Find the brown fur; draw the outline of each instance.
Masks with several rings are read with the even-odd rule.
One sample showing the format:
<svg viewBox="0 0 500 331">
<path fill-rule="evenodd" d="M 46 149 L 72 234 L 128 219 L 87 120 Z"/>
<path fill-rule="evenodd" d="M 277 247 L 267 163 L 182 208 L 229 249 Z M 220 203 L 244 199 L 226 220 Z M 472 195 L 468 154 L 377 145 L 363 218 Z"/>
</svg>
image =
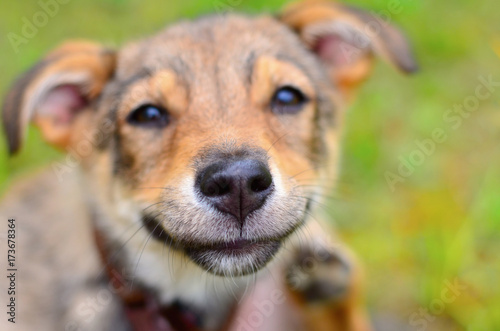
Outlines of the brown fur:
<svg viewBox="0 0 500 331">
<path fill-rule="evenodd" d="M 324 181 L 336 179 L 343 109 L 358 84 L 368 76 L 374 55 L 379 55 L 405 71 L 412 71 L 415 65 L 407 44 L 397 30 L 384 24 L 380 34 L 366 36 L 371 42 L 345 63 L 337 63 L 329 48 L 324 52 L 316 43 L 325 32 L 334 36 L 338 31 L 315 27 L 330 22 L 346 23 L 353 33 L 363 35 L 363 24 L 374 18 L 351 8 L 323 1 L 306 1 L 289 7 L 277 18 L 234 15 L 205 17 L 192 22 L 181 22 L 147 39 L 132 43 L 115 52 L 90 42 L 69 42 L 56 49 L 16 83 L 4 103 L 4 123 L 11 153 L 19 150 L 29 118 L 37 125 L 47 141 L 81 160 L 78 170 L 59 169 L 63 183 L 46 189 L 45 198 L 51 203 L 43 207 L 25 200 L 35 189 L 36 181 L 30 182 L 14 196 L 12 206 L 1 214 L 21 218 L 19 208 L 42 211 L 27 214 L 26 220 L 42 233 L 41 247 L 58 243 L 58 251 L 45 250 L 41 261 L 54 259 L 68 248 L 54 268 L 61 271 L 60 289 L 45 285 L 53 280 L 43 280 L 26 294 L 24 315 L 34 317 L 24 321 L 26 329 L 42 320 L 46 330 L 62 329 L 62 325 L 76 321 L 85 330 L 107 329 L 115 320 L 125 320 L 116 304 L 110 304 L 90 324 L 81 320 L 77 307 L 104 286 L 105 282 L 92 283 L 101 271 L 90 235 L 92 223 L 105 233 L 111 247 L 119 255 L 122 266 L 136 275 L 137 283 L 158 293 L 158 300 L 165 304 L 180 300 L 206 314 L 205 328 L 216 329 L 222 325 L 233 301 L 229 292 L 222 291 L 222 304 L 207 306 L 204 302 L 215 299 L 212 287 L 191 294 L 187 277 L 205 277 L 215 284 L 224 280 L 206 273 L 185 255 L 186 250 L 243 238 L 254 241 L 290 243 L 291 249 L 277 253 L 278 258 L 268 266 L 289 299 L 279 310 L 296 309 L 304 330 L 369 330 L 360 301 L 360 273 L 350 254 L 337 247 L 327 251 L 330 257 L 320 263 L 319 269 L 306 272 L 309 285 L 322 281 L 327 287 L 343 285 L 346 291 L 319 304 L 311 304 L 307 286 L 295 288 L 284 280 L 291 267 L 312 254 L 315 245 L 329 246 L 324 228 L 315 224 L 316 217 L 303 224 L 312 212 L 320 218 L 319 212 L 311 207 L 327 188 Z M 212 161 L 244 155 L 258 159 L 270 166 L 277 189 L 270 202 L 250 216 L 243 225 L 228 221 L 225 216 L 215 223 L 215 213 L 206 209 L 191 191 L 197 174 Z M 169 125 L 161 129 L 146 129 L 126 123 L 132 110 L 143 104 L 160 105 L 169 111 Z M 310 99 L 297 114 L 277 115 L 269 102 L 277 89 L 288 84 L 300 90 Z M 167 247 L 171 261 L 164 262 L 163 253 L 166 243 L 154 240 L 140 221 L 144 215 L 155 219 L 173 244 Z M 245 264 L 209 261 L 213 273 L 239 276 L 250 271 Z M 84 188 L 81 197 L 63 211 L 59 208 L 64 195 L 77 190 Z M 62 96 L 73 97 L 76 90 L 80 97 L 70 101 L 52 100 L 46 96 L 62 86 L 69 86 Z M 253 302 L 261 297 L 244 297 L 238 317 L 247 318 Z M 37 273 L 47 273 L 44 262 L 32 262 L 33 273 L 27 273 L 23 282 L 32 281 Z M 66 119 L 45 104 L 51 102 L 65 103 Z M 274 322 L 287 330 L 285 320 L 276 321 L 277 314 L 258 330 L 268 330 Z M 43 306 L 42 296 L 58 309 L 35 315 Z M 82 254 L 89 260 L 67 275 Z M 335 271 L 346 267 L 349 272 L 340 280 L 333 277 Z M 123 245 L 125 235 L 135 226 L 139 232 Z M 72 249 L 60 240 L 69 241 L 83 234 Z M 304 228 L 308 238 L 301 242 L 296 228 Z M 61 290 L 69 297 L 63 304 L 57 295 Z M 48 185 L 50 174 L 45 174 L 39 180 Z M 75 217 L 75 227 L 69 227 L 67 222 Z M 82 144 L 89 144 L 92 150 L 88 154 Z M 23 231 L 32 231 L 28 225 L 23 225 Z M 254 256 L 256 261 L 270 256 Z"/>
</svg>

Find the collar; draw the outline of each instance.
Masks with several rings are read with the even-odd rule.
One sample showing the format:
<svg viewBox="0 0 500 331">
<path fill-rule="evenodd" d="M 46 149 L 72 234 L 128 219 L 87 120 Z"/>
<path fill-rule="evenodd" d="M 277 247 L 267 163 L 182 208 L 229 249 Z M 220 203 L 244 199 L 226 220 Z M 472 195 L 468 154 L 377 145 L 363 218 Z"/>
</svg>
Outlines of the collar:
<svg viewBox="0 0 500 331">
<path fill-rule="evenodd" d="M 129 284 L 125 278 L 113 262 L 110 255 L 109 249 L 106 244 L 105 239 L 101 232 L 95 227 L 94 232 L 96 244 L 107 274 L 109 283 L 115 290 L 122 302 L 126 317 L 134 331 L 202 331 L 198 324 L 199 319 L 196 313 L 182 308 L 180 305 L 174 304 L 167 306 L 162 306 L 154 295 L 149 291 L 136 285 Z"/>
</svg>

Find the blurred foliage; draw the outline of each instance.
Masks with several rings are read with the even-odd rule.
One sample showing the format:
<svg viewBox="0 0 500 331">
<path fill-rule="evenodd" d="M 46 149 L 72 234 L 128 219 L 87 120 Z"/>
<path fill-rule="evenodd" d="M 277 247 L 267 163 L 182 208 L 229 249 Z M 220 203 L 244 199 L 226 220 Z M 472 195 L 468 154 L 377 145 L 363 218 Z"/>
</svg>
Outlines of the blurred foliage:
<svg viewBox="0 0 500 331">
<path fill-rule="evenodd" d="M 479 76 L 493 76 L 494 81 L 500 81 L 500 4 L 495 0 L 472 1 L 462 0 L 418 1 L 401 0 L 402 12 L 390 16 L 391 20 L 402 26 L 414 44 L 422 70 L 411 78 L 401 76 L 386 65 L 379 64 L 369 82 L 363 87 L 348 114 L 340 183 L 328 209 L 335 219 L 341 235 L 359 256 L 366 269 L 369 307 L 372 312 L 396 316 L 412 330 L 500 330 L 500 138 L 500 89 L 486 100 L 455 131 L 443 119 L 443 114 L 475 92 Z M 0 55 L 0 90 L 5 91 L 16 76 L 28 68 L 50 49 L 68 37 L 94 39 L 115 46 L 158 30 L 167 22 L 229 8 L 231 4 L 238 4 L 234 9 L 253 13 L 278 10 L 286 1 L 280 0 L 163 1 L 115 0 L 74 0 L 60 7 L 59 11 L 18 53 L 14 52 L 6 37 L 9 32 L 20 33 L 23 17 L 30 17 L 40 9 L 38 1 L 4 1 L 0 7 L 0 43 L 2 51 Z M 4 192 L 13 179 L 42 166 L 61 155 L 41 142 L 38 131 L 31 129 L 22 153 L 9 159 L 3 141 L 0 148 L 0 192 Z M 385 178 L 386 171 L 397 173 L 400 157 L 407 158 L 417 147 L 415 141 L 430 138 L 435 127 L 446 131 L 447 138 L 413 173 L 392 192 Z M 433 310 L 446 285 L 456 279 L 467 286 L 455 299 L 443 306 L 444 310 L 425 326 L 410 325 L 410 317 L 422 308 Z M 348 2 L 382 14 L 394 0 L 351 0 Z"/>
</svg>

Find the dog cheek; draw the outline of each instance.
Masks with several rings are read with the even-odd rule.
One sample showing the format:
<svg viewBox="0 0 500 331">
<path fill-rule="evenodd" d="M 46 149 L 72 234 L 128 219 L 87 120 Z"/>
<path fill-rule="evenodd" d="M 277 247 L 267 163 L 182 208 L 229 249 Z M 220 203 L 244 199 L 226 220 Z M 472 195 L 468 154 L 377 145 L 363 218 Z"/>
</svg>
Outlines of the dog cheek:
<svg viewBox="0 0 500 331">
<path fill-rule="evenodd" d="M 119 142 L 115 142 L 116 146 L 114 150 L 113 174 L 117 177 L 124 179 L 128 182 L 132 183 L 135 182 L 136 175 L 134 170 L 136 162 L 134 157 L 132 153 L 124 148 Z"/>
</svg>

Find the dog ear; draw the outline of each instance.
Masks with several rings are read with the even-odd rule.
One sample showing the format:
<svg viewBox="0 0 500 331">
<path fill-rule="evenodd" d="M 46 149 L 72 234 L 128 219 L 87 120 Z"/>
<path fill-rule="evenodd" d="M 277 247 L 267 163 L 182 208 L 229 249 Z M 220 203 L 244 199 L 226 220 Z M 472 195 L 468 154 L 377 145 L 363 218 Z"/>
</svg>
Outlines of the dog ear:
<svg viewBox="0 0 500 331">
<path fill-rule="evenodd" d="M 95 43 L 82 41 L 72 41 L 61 45 L 23 75 L 15 82 L 5 99 L 3 107 L 3 121 L 10 154 L 16 153 L 21 147 L 28 124 L 32 122 L 40 128 L 42 135 L 46 141 L 58 147 L 63 148 L 67 147 L 72 138 L 76 120 L 89 108 L 89 104 L 95 100 L 114 71 L 115 63 L 115 53 Z"/>
<path fill-rule="evenodd" d="M 372 67 L 375 54 L 402 71 L 410 74 L 418 69 L 410 46 L 402 33 L 396 28 L 383 21 L 382 19 L 364 11 L 334 2 L 322 0 L 307 0 L 287 6 L 280 16 L 281 21 L 292 28 L 306 44 L 325 64 L 333 81 L 338 85 L 342 92 L 349 95 L 353 89 L 368 77 Z"/>
</svg>

